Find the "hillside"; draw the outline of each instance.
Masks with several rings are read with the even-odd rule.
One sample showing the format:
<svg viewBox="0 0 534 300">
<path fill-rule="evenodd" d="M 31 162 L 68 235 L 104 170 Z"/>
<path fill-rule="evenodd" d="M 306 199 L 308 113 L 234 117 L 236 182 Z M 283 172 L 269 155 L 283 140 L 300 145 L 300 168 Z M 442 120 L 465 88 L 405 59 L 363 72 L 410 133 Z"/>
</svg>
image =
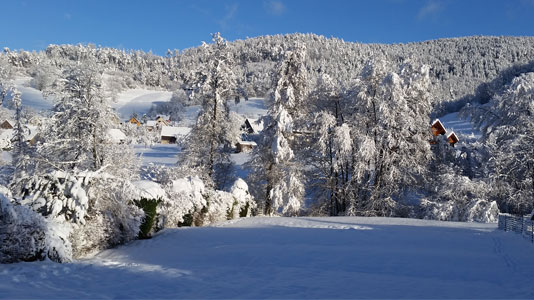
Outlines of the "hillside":
<svg viewBox="0 0 534 300">
<path fill-rule="evenodd" d="M 340 85 L 347 85 L 358 76 L 366 62 L 370 60 L 386 60 L 392 69 L 397 69 L 406 61 L 429 65 L 432 85 L 431 92 L 435 104 L 444 103 L 453 103 L 448 105 L 436 106 L 436 110 L 456 111 L 474 95 L 480 100 L 486 100 L 488 94 L 501 88 L 503 83 L 511 82 L 516 69 L 533 70 L 531 63 L 534 56 L 534 37 L 500 37 L 480 36 L 435 40 L 416 43 L 400 44 L 370 44 L 352 43 L 333 38 L 327 38 L 311 34 L 291 34 L 285 35 L 265 36 L 230 42 L 228 48 L 237 63 L 234 69 L 243 90 L 249 96 L 263 97 L 272 86 L 271 77 L 275 65 L 281 58 L 283 51 L 297 44 L 305 45 L 307 49 L 307 69 L 311 76 L 309 83 L 312 87 L 319 74 L 326 73 L 335 78 Z M 66 67 L 73 61 L 94 59 L 105 68 L 114 81 L 114 88 L 120 92 L 126 88 L 133 88 L 150 86 L 171 90 L 181 87 L 191 87 L 191 74 L 207 61 L 210 46 L 193 48 L 182 51 L 176 50 L 163 57 L 140 51 L 126 51 L 117 49 L 78 45 L 51 45 L 44 52 L 32 53 L 24 51 L 9 51 L 4 54 L 10 63 L 21 71 L 33 77 L 54 74 Z M 500 86 L 494 87 L 486 85 L 497 79 Z M 503 72 L 507 75 L 499 78 Z"/>
</svg>

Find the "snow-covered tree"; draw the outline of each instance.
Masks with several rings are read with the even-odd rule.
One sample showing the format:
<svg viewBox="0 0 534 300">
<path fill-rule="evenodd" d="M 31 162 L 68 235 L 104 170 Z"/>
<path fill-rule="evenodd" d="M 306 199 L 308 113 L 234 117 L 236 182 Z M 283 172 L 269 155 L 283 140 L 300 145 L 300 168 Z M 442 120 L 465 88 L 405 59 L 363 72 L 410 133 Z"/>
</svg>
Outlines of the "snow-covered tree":
<svg viewBox="0 0 534 300">
<path fill-rule="evenodd" d="M 471 116 L 483 133 L 486 149 L 489 153 L 489 176 L 493 184 L 493 189 L 496 198 L 500 200 L 501 210 L 512 213 L 525 214 L 530 212 L 534 206 L 534 146 L 534 87 L 534 73 L 526 73 L 515 78 L 503 92 L 493 96 L 488 104 L 467 108 L 465 109 L 471 112 Z"/>
<path fill-rule="evenodd" d="M 264 121 L 266 127 L 263 131 L 262 141 L 253 153 L 252 165 L 254 169 L 250 179 L 257 184 L 256 198 L 263 208 L 265 214 L 270 215 L 276 214 L 295 215 L 299 213 L 303 202 L 304 190 L 302 170 L 301 166 L 296 159 L 291 144 L 295 138 L 294 118 L 299 116 L 299 108 L 303 103 L 307 90 L 306 90 L 305 47 L 301 46 L 292 51 L 288 51 L 280 64 L 268 117 Z"/>
<path fill-rule="evenodd" d="M 428 74 L 429 68 L 425 66 L 417 68 L 410 64 L 405 64 L 399 74 L 388 72 L 384 65 L 375 63 L 367 66 L 362 75 L 362 79 L 357 88 L 358 92 L 354 103 L 355 107 L 355 112 L 353 116 L 355 146 L 357 150 L 354 159 L 354 174 L 353 178 L 355 193 L 354 200 L 360 202 L 350 204 L 355 214 L 359 210 L 366 214 L 390 215 L 394 213 L 395 203 L 392 197 L 397 196 L 409 187 L 415 187 L 422 184 L 422 177 L 427 169 L 427 163 L 431 156 L 429 141 L 430 137 L 429 125 L 430 99 L 428 92 L 429 80 Z"/>
<path fill-rule="evenodd" d="M 227 101 L 236 95 L 236 84 L 235 77 L 232 71 L 233 59 L 227 48 L 227 43 L 218 33 L 214 33 L 213 38 L 213 45 L 207 46 L 208 60 L 196 74 L 196 79 L 199 90 L 196 96 L 202 98 L 202 109 L 181 157 L 180 163 L 188 166 L 199 171 L 199 175 L 209 182 L 219 185 L 226 175 L 217 170 L 225 170 L 230 163 L 229 156 L 232 138 L 229 134 L 229 112 Z"/>
<path fill-rule="evenodd" d="M 27 127 L 24 124 L 22 118 L 22 112 L 21 93 L 15 89 L 13 91 L 13 101 L 15 105 L 15 124 L 12 142 L 12 152 L 14 171 L 12 185 L 19 185 L 22 179 L 27 177 L 29 169 L 32 165 L 31 160 L 32 152 L 26 140 Z"/>
</svg>

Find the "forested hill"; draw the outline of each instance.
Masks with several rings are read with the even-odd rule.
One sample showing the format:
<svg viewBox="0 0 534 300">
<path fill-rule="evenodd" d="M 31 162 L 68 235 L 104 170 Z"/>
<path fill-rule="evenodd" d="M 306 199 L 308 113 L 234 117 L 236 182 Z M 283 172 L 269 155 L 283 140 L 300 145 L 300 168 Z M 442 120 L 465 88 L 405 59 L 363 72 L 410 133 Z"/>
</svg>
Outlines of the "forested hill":
<svg viewBox="0 0 534 300">
<path fill-rule="evenodd" d="M 402 44 L 369 44 L 346 42 L 340 39 L 324 37 L 312 34 L 290 34 L 284 35 L 264 36 L 231 42 L 229 48 L 237 63 L 234 70 L 238 77 L 239 83 L 248 96 L 263 96 L 272 86 L 271 77 L 275 63 L 281 59 L 283 51 L 293 47 L 297 44 L 305 44 L 307 51 L 307 68 L 310 73 L 309 84 L 314 85 L 318 74 L 325 73 L 336 79 L 341 86 L 349 85 L 353 79 L 357 77 L 365 63 L 370 60 L 385 60 L 394 70 L 407 61 L 429 65 L 432 87 L 431 93 L 435 104 L 455 101 L 475 93 L 478 87 L 480 95 L 491 94 L 479 88 L 499 90 L 501 86 L 483 85 L 497 79 L 500 73 L 511 68 L 523 68 L 521 72 L 532 71 L 532 65 L 527 65 L 534 60 L 534 37 L 498 37 L 480 36 L 434 40 L 422 42 Z M 163 57 L 141 51 L 127 51 L 110 48 L 103 48 L 92 45 L 51 45 L 43 52 L 12 51 L 5 49 L 4 54 L 10 63 L 35 78 L 39 89 L 52 82 L 51 78 L 70 62 L 84 60 L 91 58 L 105 66 L 106 72 L 115 77 L 116 89 L 145 85 L 172 90 L 188 85 L 188 79 L 194 77 L 193 72 L 208 59 L 209 45 L 204 45 L 182 51 L 170 51 Z M 501 76 L 498 82 L 510 82 L 513 76 Z"/>
</svg>

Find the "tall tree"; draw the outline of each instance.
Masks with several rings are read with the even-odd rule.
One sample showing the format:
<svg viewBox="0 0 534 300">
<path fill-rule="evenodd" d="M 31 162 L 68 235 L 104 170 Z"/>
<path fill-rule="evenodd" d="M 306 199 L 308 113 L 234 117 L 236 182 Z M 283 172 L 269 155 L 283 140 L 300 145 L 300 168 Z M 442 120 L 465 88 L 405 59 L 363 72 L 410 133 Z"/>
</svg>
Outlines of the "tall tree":
<svg viewBox="0 0 534 300">
<path fill-rule="evenodd" d="M 257 195 L 266 215 L 276 214 L 295 215 L 300 211 L 303 201 L 304 191 L 303 178 L 301 166 L 296 159 L 291 144 L 295 142 L 294 118 L 299 117 L 299 109 L 303 103 L 307 91 L 306 86 L 307 79 L 305 65 L 305 46 L 299 46 L 294 50 L 286 52 L 285 57 L 279 65 L 276 82 L 268 117 L 264 119 L 266 126 L 263 132 L 263 138 L 258 148 L 254 152 L 251 164 L 254 168 L 251 177 L 258 187 Z"/>
<path fill-rule="evenodd" d="M 471 117 L 483 133 L 483 140 L 489 155 L 489 175 L 492 185 L 494 194 L 500 205 L 501 210 L 518 214 L 525 214 L 530 212 L 534 207 L 534 146 L 534 73 L 530 72 L 516 77 L 502 92 L 493 96 L 488 104 L 467 108 L 471 113 Z"/>
<path fill-rule="evenodd" d="M 357 88 L 357 95 L 355 101 L 355 112 L 352 118 L 354 133 L 356 153 L 353 167 L 355 172 L 353 177 L 355 197 L 359 202 L 351 204 L 353 213 L 363 212 L 364 214 L 387 215 L 394 214 L 395 202 L 391 197 L 398 196 L 410 187 L 414 187 L 422 183 L 422 177 L 425 173 L 431 154 L 429 142 L 430 136 L 429 124 L 430 104 L 430 97 L 428 92 L 429 80 L 429 68 L 425 66 L 417 68 L 410 64 L 405 64 L 401 69 L 399 74 L 386 71 L 386 67 L 380 63 L 370 63 L 363 71 L 361 80 Z"/>
<path fill-rule="evenodd" d="M 232 138 L 229 126 L 231 125 L 227 101 L 235 96 L 237 91 L 236 82 L 232 69 L 234 63 L 233 58 L 227 48 L 227 41 L 223 39 L 219 33 L 214 33 L 213 38 L 213 44 L 205 46 L 208 52 L 207 62 L 196 72 L 194 85 L 198 87 L 197 97 L 202 98 L 202 109 L 198 116 L 196 125 L 193 129 L 186 147 L 181 158 L 180 163 L 198 171 L 199 175 L 207 181 L 219 185 L 224 181 L 225 169 L 230 163 L 229 155 Z"/>
</svg>

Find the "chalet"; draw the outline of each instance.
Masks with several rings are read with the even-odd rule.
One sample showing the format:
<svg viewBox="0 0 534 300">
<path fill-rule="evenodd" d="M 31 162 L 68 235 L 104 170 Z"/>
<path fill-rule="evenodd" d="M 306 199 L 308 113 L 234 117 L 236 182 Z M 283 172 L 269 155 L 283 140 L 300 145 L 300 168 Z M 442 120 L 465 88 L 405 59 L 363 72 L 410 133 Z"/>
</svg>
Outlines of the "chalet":
<svg viewBox="0 0 534 300">
<path fill-rule="evenodd" d="M 14 124 L 12 121 L 6 120 L 0 124 L 0 128 L 5 129 L 12 129 L 14 128 L 13 124 Z"/>
<path fill-rule="evenodd" d="M 459 139 L 457 135 L 452 131 L 453 132 L 451 132 L 447 135 L 447 139 L 450 145 L 453 146 L 459 141 Z"/>
<path fill-rule="evenodd" d="M 254 134 L 255 132 L 249 120 L 247 118 L 241 127 L 241 130 L 248 134 Z"/>
<path fill-rule="evenodd" d="M 163 121 L 164 121 L 168 123 L 170 123 L 171 119 L 170 121 L 170 116 L 168 115 L 157 115 L 156 117 L 156 121 L 162 122 Z"/>
<path fill-rule="evenodd" d="M 141 123 L 137 118 L 133 117 L 131 117 L 128 122 L 132 124 L 137 124 L 135 125 L 140 126 L 141 124 Z"/>
<path fill-rule="evenodd" d="M 189 134 L 191 130 L 191 128 L 185 127 L 163 126 L 161 128 L 161 143 L 164 144 L 173 144 L 177 143 L 178 139 L 182 139 L 183 138 Z"/>
<path fill-rule="evenodd" d="M 157 122 L 153 120 L 148 120 L 150 121 L 146 121 L 145 126 L 146 127 L 148 131 L 152 131 L 152 130 L 156 129 L 157 125 Z"/>
<path fill-rule="evenodd" d="M 439 119 L 436 119 L 432 124 L 432 132 L 434 136 L 443 135 L 446 133 L 446 130 L 444 126 Z"/>
<path fill-rule="evenodd" d="M 236 151 L 237 153 L 244 152 L 248 152 L 253 151 L 251 150 L 257 146 L 257 144 L 253 141 L 241 141 L 237 143 L 236 144 Z"/>
<path fill-rule="evenodd" d="M 114 144 L 121 144 L 125 143 L 126 139 L 126 135 L 119 129 L 112 128 L 107 130 L 107 135 L 108 141 Z"/>
</svg>

